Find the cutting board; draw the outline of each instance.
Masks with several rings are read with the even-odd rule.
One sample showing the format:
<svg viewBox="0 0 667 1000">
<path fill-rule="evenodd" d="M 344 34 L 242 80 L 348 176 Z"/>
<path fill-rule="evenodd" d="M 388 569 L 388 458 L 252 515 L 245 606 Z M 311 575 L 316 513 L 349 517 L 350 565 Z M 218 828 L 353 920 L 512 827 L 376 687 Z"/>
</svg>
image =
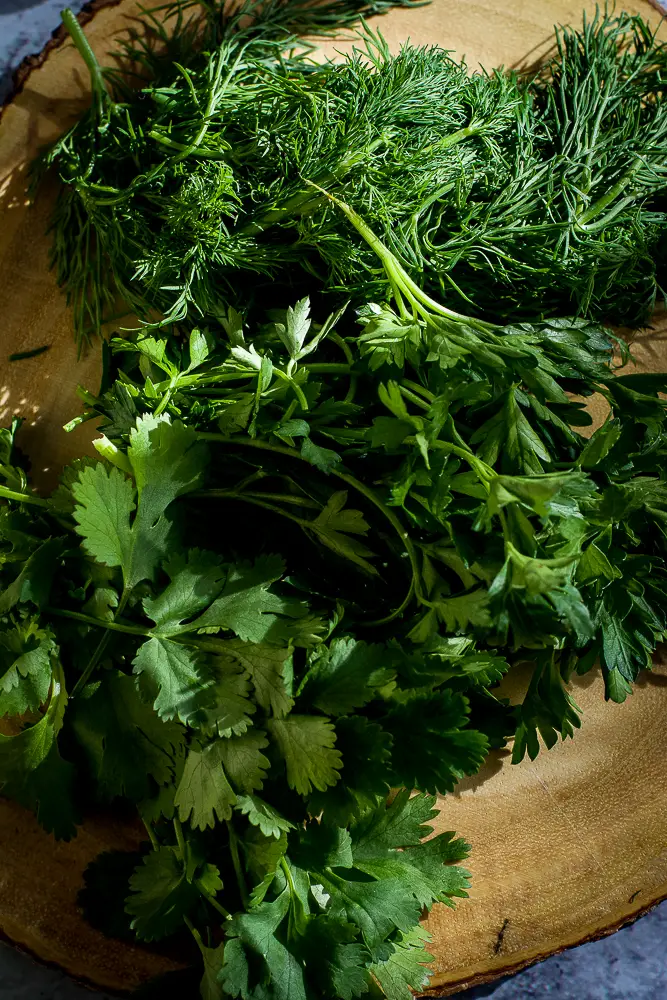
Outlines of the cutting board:
<svg viewBox="0 0 667 1000">
<path fill-rule="evenodd" d="M 472 844 L 473 891 L 454 911 L 436 906 L 427 924 L 433 936 L 434 974 L 428 996 L 443 996 L 513 971 L 565 948 L 612 931 L 667 896 L 667 664 L 660 661 L 623 706 L 604 703 L 602 680 L 594 674 L 574 682 L 574 698 L 583 710 L 583 730 L 572 740 L 542 754 L 537 761 L 511 766 L 508 752 L 493 755 L 479 775 L 440 802 L 439 829 L 454 829 Z M 89 423 L 67 436 L 61 425 L 80 410 L 73 392 L 78 382 L 96 389 L 100 362 L 98 347 L 77 361 L 68 309 L 48 267 L 49 240 L 44 234 L 55 189 L 45 189 L 32 207 L 25 195 L 27 168 L 37 151 L 74 121 L 88 101 L 87 77 L 78 56 L 60 32 L 42 54 L 21 67 L 14 96 L 0 119 L 0 294 L 2 356 L 50 344 L 48 353 L 17 363 L 0 362 L 0 422 L 17 412 L 27 417 L 21 443 L 32 459 L 36 483 L 51 487 L 61 465 L 89 449 L 94 430 Z M 0 799 L 0 931 L 12 941 L 85 981 L 108 990 L 125 990 L 179 963 L 162 953 L 105 939 L 84 922 L 75 903 L 84 867 L 100 850 L 132 848 L 140 835 L 134 824 L 104 815 L 90 818 L 72 844 L 56 844 L 40 830 L 30 813 Z M 394 51 L 407 37 L 416 43 L 438 43 L 486 67 L 532 63 L 551 48 L 553 23 L 581 23 L 582 0 L 512 0 L 503 7 L 489 0 L 434 0 L 428 7 L 392 11 L 378 22 Z M 130 0 L 114 4 L 92 3 L 82 18 L 93 49 L 102 59 L 139 8 Z M 654 328 L 637 336 L 633 347 L 639 371 L 667 368 L 667 323 L 656 320 Z M 657 21 L 660 17 L 645 0 L 628 1 L 624 7 Z M 323 46 L 330 53 L 351 43 L 342 41 Z M 523 678 L 514 677 L 515 695 Z"/>
</svg>

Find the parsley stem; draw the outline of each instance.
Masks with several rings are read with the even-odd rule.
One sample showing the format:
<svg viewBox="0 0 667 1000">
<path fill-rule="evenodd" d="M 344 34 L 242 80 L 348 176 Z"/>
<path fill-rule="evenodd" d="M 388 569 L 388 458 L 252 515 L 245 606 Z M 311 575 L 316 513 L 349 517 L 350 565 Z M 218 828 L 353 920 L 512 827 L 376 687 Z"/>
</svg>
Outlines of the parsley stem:
<svg viewBox="0 0 667 1000">
<path fill-rule="evenodd" d="M 11 500 L 23 503 L 27 503 L 43 507 L 49 507 L 49 501 L 45 499 L 26 494 L 8 489 L 7 487 L 0 486 L 0 497 Z"/>
<path fill-rule="evenodd" d="M 351 365 L 340 363 L 305 363 L 299 367 L 306 369 L 310 374 L 351 374 Z"/>
<path fill-rule="evenodd" d="M 399 384 L 399 391 L 404 397 L 415 405 L 426 411 L 430 410 L 430 404 L 425 401 L 403 385 Z"/>
<path fill-rule="evenodd" d="M 241 864 L 238 846 L 238 837 L 231 821 L 227 819 L 226 824 L 228 832 L 230 852 L 242 902 L 245 909 L 249 909 L 250 905 L 250 900 Z"/>
</svg>

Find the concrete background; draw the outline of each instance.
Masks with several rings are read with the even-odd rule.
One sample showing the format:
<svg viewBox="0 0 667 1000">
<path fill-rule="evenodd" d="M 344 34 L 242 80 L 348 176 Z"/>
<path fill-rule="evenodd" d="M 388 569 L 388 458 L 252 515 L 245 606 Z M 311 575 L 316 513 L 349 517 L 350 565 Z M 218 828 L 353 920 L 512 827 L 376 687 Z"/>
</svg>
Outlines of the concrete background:
<svg viewBox="0 0 667 1000">
<path fill-rule="evenodd" d="M 498 984 L 468 991 L 459 995 L 469 1000 L 488 998 L 495 1000 L 528 1000 L 547 997 L 559 1000 L 667 1000 L 667 902 L 635 924 L 602 941 L 591 943 L 550 959 Z M 11 83 L 11 74 L 25 56 L 41 51 L 59 22 L 59 13 L 67 0 L 0 0 L 0 103 L 7 97 Z M 0 1000 L 84 1000 L 93 996 L 90 991 L 75 985 L 60 973 L 39 966 L 29 958 L 0 943 Z M 69 5 L 78 11 L 83 3 L 74 1 Z M 107 995 L 95 994 L 99 1000 L 112 1000 Z"/>
</svg>

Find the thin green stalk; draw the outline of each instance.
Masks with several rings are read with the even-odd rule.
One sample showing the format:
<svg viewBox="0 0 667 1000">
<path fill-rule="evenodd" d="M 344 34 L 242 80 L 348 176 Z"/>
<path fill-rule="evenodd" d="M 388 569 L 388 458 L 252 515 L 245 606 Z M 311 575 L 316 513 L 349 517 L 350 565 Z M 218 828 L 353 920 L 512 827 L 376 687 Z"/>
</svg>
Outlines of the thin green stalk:
<svg viewBox="0 0 667 1000">
<path fill-rule="evenodd" d="M 173 825 L 176 837 L 178 847 L 182 860 L 185 861 L 186 853 L 186 847 L 182 829 L 182 825 L 178 816 L 174 816 Z"/>
<path fill-rule="evenodd" d="M 200 880 L 194 880 L 198 890 L 204 899 L 226 920 L 231 919 L 231 913 L 218 902 L 202 885 Z"/>
<path fill-rule="evenodd" d="M 156 130 L 153 129 L 148 132 L 148 136 L 158 143 L 171 151 L 178 152 L 185 152 L 190 157 L 203 159 L 220 160 L 225 161 L 227 158 L 227 153 L 210 150 L 192 149 L 184 144 L 177 142 L 166 137 Z"/>
<path fill-rule="evenodd" d="M 408 534 L 395 514 L 374 492 L 354 477 L 337 469 L 332 468 L 330 474 L 346 483 L 362 495 L 383 514 L 398 535 L 409 558 L 413 578 L 412 585 L 416 598 L 421 601 L 421 592 L 419 587 L 420 573 L 419 561 L 417 552 Z M 294 449 L 282 446 L 274 445 L 250 437 L 242 438 L 232 438 L 216 432 L 198 432 L 197 435 L 201 440 L 205 440 L 261 450 L 283 455 L 313 465 L 307 459 Z"/>
<path fill-rule="evenodd" d="M 412 402 L 412 403 L 425 411 L 430 410 L 430 404 L 402 384 L 398 384 L 399 391 L 404 398 Z"/>
<path fill-rule="evenodd" d="M 158 850 L 160 844 L 150 824 L 142 817 L 142 822 L 150 839 L 153 850 Z"/>
<path fill-rule="evenodd" d="M 85 669 L 73 688 L 71 695 L 73 698 L 85 686 L 102 657 L 110 639 L 111 632 L 107 631 L 102 637 Z M 107 624 L 115 624 L 117 618 L 121 615 L 129 596 L 128 592 L 124 590 L 115 613 L 113 623 Z"/>
<path fill-rule="evenodd" d="M 49 507 L 49 501 L 45 499 L 37 497 L 11 490 L 3 486 L 0 486 L 0 497 L 18 502 L 32 504 L 36 506 L 45 507 Z"/>
<path fill-rule="evenodd" d="M 637 157 L 628 169 L 610 189 L 593 203 L 590 207 L 577 218 L 576 223 L 577 227 L 584 229 L 611 204 L 612 204 L 627 186 L 630 182 L 635 174 L 642 164 L 641 158 Z"/>
<path fill-rule="evenodd" d="M 228 830 L 230 851 L 233 865 L 244 909 L 249 909 L 250 903 L 250 899 L 240 859 L 238 844 L 238 837 L 231 821 L 227 819 L 226 824 Z"/>
<path fill-rule="evenodd" d="M 473 320 L 468 316 L 456 312 L 447 308 L 430 297 L 419 287 L 405 270 L 396 257 L 357 213 L 343 201 L 310 180 L 306 183 L 319 190 L 342 211 L 382 262 L 400 311 L 403 304 L 401 293 L 407 297 L 423 316 L 428 317 L 429 313 L 439 315 L 458 323 L 474 324 L 480 328 L 490 331 L 496 329 L 494 325 L 478 319 Z"/>
<path fill-rule="evenodd" d="M 299 366 L 305 369 L 310 373 L 315 374 L 342 374 L 340 375 L 350 374 L 352 365 L 340 363 L 306 363 Z"/>
<path fill-rule="evenodd" d="M 74 44 L 89 70 L 93 92 L 98 102 L 101 103 L 102 97 L 109 97 L 101 68 L 76 17 L 70 8 L 65 8 L 61 13 L 61 18 L 66 29 L 70 35 Z"/>
<path fill-rule="evenodd" d="M 150 630 L 144 629 L 140 627 L 127 625 L 114 620 L 105 620 L 96 618 L 87 614 L 49 606 L 45 609 L 45 613 L 78 621 L 90 625 L 104 628 L 110 630 L 143 637 L 150 637 Z"/>
</svg>

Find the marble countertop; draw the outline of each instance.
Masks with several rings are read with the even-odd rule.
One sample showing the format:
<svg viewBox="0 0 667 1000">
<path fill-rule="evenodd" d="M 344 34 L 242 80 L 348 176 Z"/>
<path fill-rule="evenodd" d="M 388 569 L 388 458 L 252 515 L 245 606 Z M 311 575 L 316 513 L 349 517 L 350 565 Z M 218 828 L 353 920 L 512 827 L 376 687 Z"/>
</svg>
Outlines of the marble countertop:
<svg viewBox="0 0 667 1000">
<path fill-rule="evenodd" d="M 551 997 L 561 1000 L 664 1000 L 667 996 L 667 964 L 664 959 L 667 942 L 667 902 L 638 922 L 601 941 L 590 943 L 552 958 L 498 984 L 468 991 L 459 995 L 468 999 L 517 1000 Z M 63 0 L 0 0 L 0 104 L 9 92 L 12 72 L 26 56 L 41 51 L 58 23 Z M 28 957 L 0 942 L 0 1000 L 84 1000 L 93 996 L 90 991 L 73 983 L 60 973 L 39 966 Z M 70 7 L 79 10 L 82 2 L 71 2 Z M 106 995 L 94 994 L 100 1000 L 113 1000 Z"/>
</svg>

